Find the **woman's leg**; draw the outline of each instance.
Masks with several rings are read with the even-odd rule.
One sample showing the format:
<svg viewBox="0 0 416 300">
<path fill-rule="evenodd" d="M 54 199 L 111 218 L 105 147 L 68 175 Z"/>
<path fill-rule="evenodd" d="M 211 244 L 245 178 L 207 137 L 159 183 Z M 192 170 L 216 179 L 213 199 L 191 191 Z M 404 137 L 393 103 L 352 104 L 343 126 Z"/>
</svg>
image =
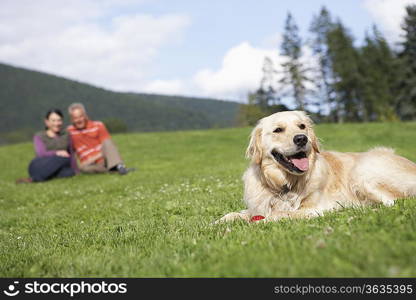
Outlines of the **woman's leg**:
<svg viewBox="0 0 416 300">
<path fill-rule="evenodd" d="M 56 156 L 49 157 L 38 157 L 32 160 L 29 166 L 29 174 L 32 179 L 36 182 L 45 181 L 55 177 L 62 168 L 70 168 L 70 159 L 68 158 Z"/>
<path fill-rule="evenodd" d="M 57 178 L 71 177 L 75 175 L 75 171 L 70 167 L 64 167 L 60 169 L 56 175 Z"/>
</svg>

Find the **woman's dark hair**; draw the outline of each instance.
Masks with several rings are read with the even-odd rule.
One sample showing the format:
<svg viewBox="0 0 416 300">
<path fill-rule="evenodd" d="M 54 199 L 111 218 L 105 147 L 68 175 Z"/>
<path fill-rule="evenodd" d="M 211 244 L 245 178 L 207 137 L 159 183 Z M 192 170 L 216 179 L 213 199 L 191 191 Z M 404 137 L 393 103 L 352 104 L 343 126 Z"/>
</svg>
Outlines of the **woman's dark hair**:
<svg viewBox="0 0 416 300">
<path fill-rule="evenodd" d="M 48 120 L 50 115 L 53 113 L 54 113 L 58 115 L 63 119 L 63 114 L 61 110 L 60 109 L 52 108 L 54 109 L 49 109 L 46 114 L 45 117 L 46 120 Z M 45 128 L 46 131 L 48 129 L 46 125 Z"/>
<path fill-rule="evenodd" d="M 49 119 L 49 116 L 53 113 L 57 114 L 58 115 L 62 118 L 63 118 L 63 114 L 61 110 L 59 109 L 54 108 L 49 110 L 48 110 L 45 116 L 45 119 Z"/>
</svg>

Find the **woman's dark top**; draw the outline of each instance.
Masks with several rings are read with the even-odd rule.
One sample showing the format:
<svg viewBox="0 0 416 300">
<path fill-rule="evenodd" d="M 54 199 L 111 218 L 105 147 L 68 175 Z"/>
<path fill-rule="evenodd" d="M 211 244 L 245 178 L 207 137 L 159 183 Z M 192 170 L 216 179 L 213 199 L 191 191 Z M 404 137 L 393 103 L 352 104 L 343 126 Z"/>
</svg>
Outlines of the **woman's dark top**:
<svg viewBox="0 0 416 300">
<path fill-rule="evenodd" d="M 78 171 L 77 163 L 76 161 L 75 154 L 72 149 L 71 140 L 66 132 L 62 132 L 54 137 L 49 137 L 45 131 L 42 131 L 35 134 L 33 139 L 35 151 L 37 157 L 43 157 L 52 156 L 56 155 L 56 152 L 60 150 L 66 150 L 70 154 L 71 166 L 74 170 L 74 171 Z"/>
</svg>

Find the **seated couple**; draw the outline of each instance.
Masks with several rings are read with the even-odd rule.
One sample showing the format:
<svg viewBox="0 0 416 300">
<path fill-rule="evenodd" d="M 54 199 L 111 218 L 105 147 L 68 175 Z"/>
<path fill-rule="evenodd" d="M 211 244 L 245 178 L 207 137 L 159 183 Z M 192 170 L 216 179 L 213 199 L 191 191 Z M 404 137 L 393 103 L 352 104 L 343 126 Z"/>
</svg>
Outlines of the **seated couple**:
<svg viewBox="0 0 416 300">
<path fill-rule="evenodd" d="M 30 163 L 29 168 L 29 172 L 30 178 L 20 179 L 16 182 L 21 183 L 39 182 L 48 180 L 54 178 L 75 176 L 78 172 L 87 173 L 93 173 L 116 172 L 122 176 L 135 169 L 127 169 L 124 165 L 119 153 L 106 128 L 102 122 L 89 120 L 84 106 L 80 103 L 75 103 L 69 106 L 68 111 L 71 118 L 72 125 L 68 126 L 67 131 L 63 130 L 63 113 L 58 109 L 52 109 L 48 111 L 45 117 L 45 130 L 35 134 L 34 139 L 34 145 L 36 156 Z M 76 157 L 80 161 L 78 166 Z"/>
</svg>

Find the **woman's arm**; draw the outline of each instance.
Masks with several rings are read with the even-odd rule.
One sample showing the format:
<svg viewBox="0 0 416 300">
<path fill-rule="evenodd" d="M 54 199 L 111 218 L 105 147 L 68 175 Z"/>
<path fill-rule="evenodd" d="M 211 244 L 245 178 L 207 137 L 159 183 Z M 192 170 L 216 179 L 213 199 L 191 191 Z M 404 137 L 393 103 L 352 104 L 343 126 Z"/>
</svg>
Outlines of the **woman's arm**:
<svg viewBox="0 0 416 300">
<path fill-rule="evenodd" d="M 70 155 L 71 167 L 77 175 L 79 173 L 79 169 L 78 167 L 76 155 L 74 149 L 72 145 L 72 140 L 69 134 L 68 137 L 68 151 Z"/>
<path fill-rule="evenodd" d="M 47 150 L 45 145 L 42 140 L 38 135 L 35 135 L 33 139 L 34 146 L 36 155 L 38 157 L 43 157 L 52 156 L 56 155 L 56 151 L 49 151 Z"/>
</svg>

